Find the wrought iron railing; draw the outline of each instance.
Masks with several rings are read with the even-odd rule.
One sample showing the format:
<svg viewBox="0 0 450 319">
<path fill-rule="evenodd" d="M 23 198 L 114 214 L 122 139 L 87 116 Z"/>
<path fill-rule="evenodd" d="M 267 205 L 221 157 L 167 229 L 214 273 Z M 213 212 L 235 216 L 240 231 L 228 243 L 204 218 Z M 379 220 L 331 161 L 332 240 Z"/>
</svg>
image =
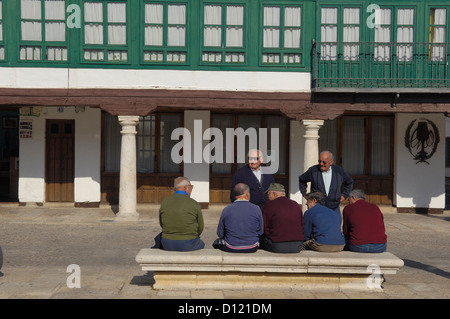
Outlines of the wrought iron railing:
<svg viewBox="0 0 450 319">
<path fill-rule="evenodd" d="M 313 63 L 312 76 L 312 89 L 316 91 L 345 91 L 372 90 L 376 89 L 402 91 L 421 89 L 435 91 L 444 91 L 450 88 L 449 68 L 450 52 L 450 43 L 388 43 L 360 42 L 356 43 L 344 42 L 313 42 L 312 59 Z"/>
</svg>

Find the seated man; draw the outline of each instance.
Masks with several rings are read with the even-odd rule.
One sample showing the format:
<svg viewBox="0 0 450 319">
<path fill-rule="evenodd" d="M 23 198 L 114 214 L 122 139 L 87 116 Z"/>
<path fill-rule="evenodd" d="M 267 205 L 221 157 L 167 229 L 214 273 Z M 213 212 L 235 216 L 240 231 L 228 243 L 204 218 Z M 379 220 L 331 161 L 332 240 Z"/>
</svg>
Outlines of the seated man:
<svg viewBox="0 0 450 319">
<path fill-rule="evenodd" d="M 345 245 L 345 239 L 342 233 L 340 220 L 336 214 L 330 209 L 325 206 L 325 196 L 319 192 L 315 192 L 306 195 L 308 209 L 305 213 L 304 218 L 304 237 L 305 241 L 302 248 L 323 252 L 337 252 L 342 251 Z"/>
<path fill-rule="evenodd" d="M 259 244 L 259 237 L 263 232 L 263 221 L 260 207 L 249 202 L 250 198 L 250 191 L 248 185 L 239 182 L 234 188 L 235 202 L 224 208 L 220 217 L 217 229 L 217 235 L 220 237 L 213 242 L 213 247 L 228 252 L 248 253 L 257 251 Z"/>
<path fill-rule="evenodd" d="M 196 250 L 204 248 L 204 243 L 199 237 L 203 230 L 204 224 L 202 212 L 199 204 L 194 199 L 190 198 L 193 187 L 189 179 L 182 177 L 177 177 L 174 182 L 174 186 L 175 192 L 162 201 L 159 212 L 159 221 L 162 228 L 162 233 L 155 238 L 156 245 L 152 248 L 161 248 L 165 250 L 178 251 L 187 251 Z M 158 245 L 158 237 L 160 240 L 160 245 Z"/>
<path fill-rule="evenodd" d="M 283 185 L 276 183 L 272 183 L 267 190 L 269 201 L 266 202 L 263 208 L 264 233 L 260 238 L 260 247 L 271 252 L 282 253 L 297 253 L 301 251 L 303 243 L 303 214 L 300 205 L 296 202 L 286 197 L 285 189 Z"/>
<path fill-rule="evenodd" d="M 350 204 L 345 207 L 343 211 L 343 233 L 346 239 L 346 249 L 357 252 L 378 253 L 386 251 L 387 241 L 387 237 L 385 233 L 385 228 L 383 215 L 378 206 L 365 201 L 365 195 L 363 191 L 358 189 L 356 189 L 350 192 L 349 199 Z"/>
</svg>

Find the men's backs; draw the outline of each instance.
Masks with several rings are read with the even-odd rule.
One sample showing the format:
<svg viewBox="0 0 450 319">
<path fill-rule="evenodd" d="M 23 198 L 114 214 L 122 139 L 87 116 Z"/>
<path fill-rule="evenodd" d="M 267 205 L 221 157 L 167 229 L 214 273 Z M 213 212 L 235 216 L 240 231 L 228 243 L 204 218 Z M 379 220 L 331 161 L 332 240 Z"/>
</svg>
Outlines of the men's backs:
<svg viewBox="0 0 450 319">
<path fill-rule="evenodd" d="M 349 237 L 351 244 L 360 245 L 371 243 L 385 243 L 387 237 L 385 233 L 385 228 L 383 214 L 377 205 L 367 202 L 364 200 L 359 200 L 354 203 L 346 206 L 343 211 L 343 231 L 345 235 Z"/>
<path fill-rule="evenodd" d="M 237 200 L 223 209 L 219 222 L 218 229 L 218 235 L 223 237 L 229 244 L 239 246 L 248 245 L 253 244 L 258 241 L 259 236 L 263 233 L 263 223 L 261 210 L 258 206 L 247 201 Z"/>
<path fill-rule="evenodd" d="M 265 233 L 273 242 L 292 241 L 296 241 L 303 240 L 303 214 L 300 205 L 295 201 L 294 201 L 284 196 L 275 199 L 267 201 L 263 209 L 263 216 L 265 229 Z"/>
<path fill-rule="evenodd" d="M 199 204 L 193 199 L 188 196 L 181 194 L 173 194 L 162 201 L 159 212 L 160 223 L 162 228 L 163 237 L 170 239 L 183 239 L 194 238 L 200 235 L 203 229 L 203 216 Z"/>
</svg>

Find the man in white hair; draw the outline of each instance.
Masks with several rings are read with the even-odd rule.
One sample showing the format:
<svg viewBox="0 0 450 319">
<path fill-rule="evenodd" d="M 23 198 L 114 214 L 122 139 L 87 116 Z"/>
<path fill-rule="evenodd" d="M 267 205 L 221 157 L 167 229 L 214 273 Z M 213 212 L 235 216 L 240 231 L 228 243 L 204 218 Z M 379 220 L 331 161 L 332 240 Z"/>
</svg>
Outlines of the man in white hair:
<svg viewBox="0 0 450 319">
<path fill-rule="evenodd" d="M 350 192 L 353 188 L 353 180 L 347 172 L 341 167 L 334 164 L 334 155 L 329 151 L 322 151 L 319 155 L 318 164 L 310 167 L 306 172 L 299 176 L 299 188 L 303 196 L 306 198 L 307 192 L 307 183 L 310 183 L 311 193 L 319 192 L 325 195 L 325 206 L 334 211 L 340 221 L 342 221 L 342 217 L 340 209 L 340 204 L 348 197 Z"/>
<path fill-rule="evenodd" d="M 249 151 L 248 156 L 248 164 L 237 170 L 233 176 L 230 192 L 230 198 L 231 202 L 235 201 L 234 189 L 237 184 L 243 183 L 249 186 L 250 190 L 250 202 L 262 208 L 267 200 L 267 195 L 265 192 L 269 187 L 271 183 L 275 183 L 275 180 L 272 174 L 264 174 L 261 168 L 261 164 L 263 163 L 263 156 L 261 151 L 254 149 Z"/>
<path fill-rule="evenodd" d="M 156 244 L 154 248 L 161 248 L 165 250 L 182 251 L 187 251 L 196 250 L 204 248 L 204 242 L 199 238 L 204 228 L 204 222 L 200 205 L 194 199 L 190 198 L 193 186 L 188 178 L 184 177 L 177 177 L 174 182 L 174 193 L 163 200 L 160 207 L 159 214 L 159 220 L 162 231 L 155 239 Z"/>
</svg>

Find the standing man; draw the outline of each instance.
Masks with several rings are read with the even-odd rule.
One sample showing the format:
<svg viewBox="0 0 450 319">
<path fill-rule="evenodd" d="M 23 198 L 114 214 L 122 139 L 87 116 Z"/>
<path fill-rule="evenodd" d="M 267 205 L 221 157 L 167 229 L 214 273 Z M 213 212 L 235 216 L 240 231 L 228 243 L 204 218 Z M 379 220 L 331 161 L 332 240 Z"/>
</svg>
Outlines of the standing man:
<svg viewBox="0 0 450 319">
<path fill-rule="evenodd" d="M 300 205 L 296 202 L 286 197 L 285 189 L 282 184 L 272 183 L 266 192 L 268 193 L 268 200 L 263 208 L 264 233 L 260 238 L 260 246 L 262 249 L 277 253 L 297 253 L 301 251 L 303 244 L 303 214 Z"/>
<path fill-rule="evenodd" d="M 165 250 L 178 251 L 190 251 L 204 248 L 204 243 L 199 237 L 204 228 L 204 222 L 200 205 L 194 199 L 190 198 L 193 186 L 188 178 L 184 177 L 177 177 L 174 182 L 174 186 L 175 192 L 171 195 L 167 197 L 162 201 L 159 212 L 159 221 L 162 228 L 162 233 L 155 238 L 156 244 L 154 248 L 161 248 Z"/>
<path fill-rule="evenodd" d="M 333 165 L 334 159 L 332 152 L 324 151 L 320 153 L 318 166 L 317 164 L 309 168 L 306 172 L 299 176 L 299 188 L 303 196 L 305 197 L 307 192 L 307 183 L 311 181 L 311 193 L 320 192 L 325 195 L 325 206 L 334 211 L 341 222 L 342 218 L 339 205 L 349 196 L 349 194 L 353 187 L 353 179 L 341 167 Z M 343 190 L 341 190 L 343 185 Z"/>
<path fill-rule="evenodd" d="M 261 210 L 259 206 L 250 203 L 250 192 L 249 187 L 245 184 L 239 182 L 234 189 L 235 201 L 231 204 L 224 208 L 220 217 L 217 229 L 217 235 L 220 237 L 213 242 L 213 247 L 228 252 L 244 253 L 249 253 L 257 251 L 259 246 L 259 238 L 263 233 L 263 220 Z"/>
<path fill-rule="evenodd" d="M 387 237 L 385 233 L 385 228 L 383 215 L 378 206 L 374 204 L 366 202 L 364 191 L 356 189 L 350 192 L 349 199 L 350 204 L 345 207 L 343 211 L 343 233 L 346 238 L 347 246 L 345 247 L 349 250 L 357 252 L 378 253 L 385 252 L 387 244 Z"/>
<path fill-rule="evenodd" d="M 248 154 L 248 164 L 242 167 L 236 171 L 233 177 L 230 193 L 230 199 L 233 203 L 235 199 L 234 188 L 238 183 L 243 183 L 249 186 L 250 192 L 250 202 L 262 208 L 267 200 L 267 195 L 265 191 L 269 186 L 270 184 L 276 182 L 272 174 L 264 174 L 261 167 L 263 160 L 262 152 L 258 150 L 250 150 Z"/>
</svg>

